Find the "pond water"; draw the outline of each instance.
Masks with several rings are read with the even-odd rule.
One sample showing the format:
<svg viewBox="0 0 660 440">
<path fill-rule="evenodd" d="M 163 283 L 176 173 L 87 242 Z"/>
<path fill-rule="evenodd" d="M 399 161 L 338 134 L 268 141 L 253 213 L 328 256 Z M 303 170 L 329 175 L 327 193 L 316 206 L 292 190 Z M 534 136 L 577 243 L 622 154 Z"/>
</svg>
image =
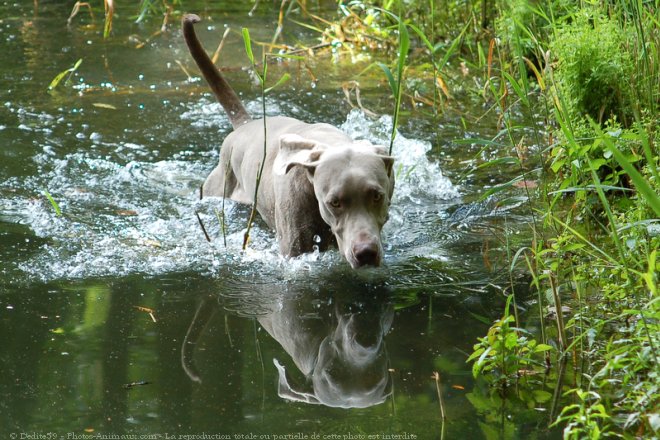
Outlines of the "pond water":
<svg viewBox="0 0 660 440">
<path fill-rule="evenodd" d="M 217 162 L 217 148 L 230 129 L 229 122 L 199 78 L 176 25 L 161 35 L 152 35 L 160 26 L 159 18 L 149 18 L 139 25 L 117 17 L 112 38 L 103 42 L 100 18 L 94 24 L 85 10 L 67 27 L 70 5 L 60 2 L 0 2 L 0 356 L 0 438 L 115 438 L 126 433 L 142 438 L 418 438 L 555 438 L 559 433 L 548 430 L 549 399 L 541 393 L 536 401 L 502 400 L 483 383 L 473 381 L 466 357 L 489 326 L 482 321 L 500 317 L 511 281 L 506 270 L 503 235 L 515 242 L 525 240 L 525 224 L 529 222 L 522 193 L 504 203 L 478 200 L 483 187 L 508 178 L 498 170 L 469 171 L 481 146 L 453 142 L 462 138 L 494 136 L 496 116 L 480 118 L 487 110 L 464 95 L 437 121 L 416 111 L 404 119 L 394 147 L 398 177 L 390 219 L 384 228 L 385 260 L 382 268 L 354 271 L 333 251 L 286 260 L 278 255 L 274 234 L 257 220 L 248 250 L 240 250 L 249 212 L 247 207 L 214 199 L 198 200 L 198 187 Z M 369 117 L 347 104 L 341 82 L 352 80 L 374 60 L 363 53 L 342 53 L 270 66 L 271 79 L 289 71 L 293 79 L 267 96 L 267 112 L 332 123 L 355 137 L 387 144 L 392 122 L 388 116 Z M 254 41 L 269 41 L 278 16 L 268 3 L 249 16 L 249 5 L 238 2 L 222 9 L 191 0 L 185 6 L 206 17 L 198 32 L 208 48 L 215 47 L 227 23 L 232 29 L 222 53 L 223 65 L 233 67 L 227 74 L 254 115 L 261 111 L 257 90 L 248 72 L 238 29 L 249 26 Z M 392 110 L 385 80 L 376 73 L 359 77 L 363 105 L 383 116 Z M 47 92 L 51 79 L 83 59 L 70 84 Z M 314 33 L 290 23 L 287 36 L 312 42 Z M 224 209 L 229 228 L 223 238 L 215 211 Z M 513 280 L 522 299 L 527 299 L 528 280 Z M 195 213 L 200 216 L 213 240 L 206 242 Z M 45 195 L 47 190 L 63 212 L 59 217 Z M 438 392 L 442 397 L 447 417 L 443 427 Z M 123 4 L 117 14 L 135 13 Z"/>
</svg>

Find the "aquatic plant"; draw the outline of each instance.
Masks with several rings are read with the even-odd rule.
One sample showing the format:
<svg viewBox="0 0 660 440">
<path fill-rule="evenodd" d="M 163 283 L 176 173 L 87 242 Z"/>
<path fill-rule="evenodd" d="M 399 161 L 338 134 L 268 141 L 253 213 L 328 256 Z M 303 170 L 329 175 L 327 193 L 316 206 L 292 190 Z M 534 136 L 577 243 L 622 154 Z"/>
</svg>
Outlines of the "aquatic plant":
<svg viewBox="0 0 660 440">
<path fill-rule="evenodd" d="M 492 380 L 503 388 L 510 386 L 522 377 L 547 368 L 544 362 L 544 353 L 553 349 L 550 345 L 537 343 L 530 333 L 519 326 L 511 312 L 514 295 L 508 295 L 504 311 L 504 316 L 493 323 L 485 337 L 479 338 L 479 342 L 474 345 L 474 352 L 468 357 L 467 362 L 473 362 L 472 371 L 475 378 L 484 374 L 492 376 Z"/>
<path fill-rule="evenodd" d="M 631 82 L 625 79 L 632 77 L 634 67 L 630 53 L 622 46 L 626 38 L 624 32 L 613 19 L 599 13 L 582 12 L 569 24 L 559 27 L 550 44 L 551 55 L 556 58 L 557 64 L 553 71 L 556 86 L 560 88 L 565 108 L 572 120 L 578 120 L 585 114 L 598 121 L 603 122 L 613 117 L 628 127 L 633 117 Z"/>
<path fill-rule="evenodd" d="M 83 59 L 81 58 L 71 67 L 61 72 L 53 78 L 48 87 L 49 91 L 53 90 L 58 87 L 64 79 L 64 85 L 68 85 L 74 73 L 75 73 L 82 63 Z"/>
</svg>

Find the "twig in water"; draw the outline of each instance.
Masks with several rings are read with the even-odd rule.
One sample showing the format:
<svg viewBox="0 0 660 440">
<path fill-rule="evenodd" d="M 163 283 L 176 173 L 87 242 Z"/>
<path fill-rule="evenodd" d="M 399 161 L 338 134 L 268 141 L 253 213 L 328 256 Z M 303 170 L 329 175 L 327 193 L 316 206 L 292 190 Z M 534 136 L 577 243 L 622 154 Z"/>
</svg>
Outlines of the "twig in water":
<svg viewBox="0 0 660 440">
<path fill-rule="evenodd" d="M 248 15 L 251 17 L 258 7 L 259 3 L 259 0 L 255 0 L 255 3 L 251 10 L 249 11 Z"/>
<path fill-rule="evenodd" d="M 388 368 L 388 374 L 390 375 L 391 387 L 391 395 L 392 413 L 395 418 L 397 414 L 395 401 L 394 394 L 395 393 L 394 386 L 394 375 L 395 369 L 391 368 Z"/>
<path fill-rule="evenodd" d="M 225 209 L 225 203 L 227 196 L 226 194 L 227 190 L 227 176 L 231 167 L 231 161 L 227 161 L 227 165 L 225 170 L 223 182 L 223 192 L 221 210 L 221 216 L 220 223 L 223 236 L 223 242 L 226 249 L 227 246 L 227 229 Z M 233 150 L 233 145 L 230 151 L 229 157 L 231 157 Z"/>
<path fill-rule="evenodd" d="M 160 31 L 164 33 L 165 31 L 166 33 L 168 23 L 170 18 L 173 11 L 173 6 L 168 4 L 165 2 L 163 2 L 166 9 L 164 15 L 163 20 Z"/>
<path fill-rule="evenodd" d="M 137 386 L 143 386 L 151 384 L 151 382 L 147 381 L 137 381 L 135 382 L 127 383 L 122 386 L 125 389 L 129 390 Z"/>
<path fill-rule="evenodd" d="M 218 46 L 211 59 L 214 64 L 216 63 L 219 57 L 221 51 L 224 45 L 226 38 L 228 35 L 231 29 L 227 28 L 224 33 Z"/>
<path fill-rule="evenodd" d="M 207 241 L 211 243 L 211 239 L 207 232 L 207 231 L 200 216 L 198 212 L 194 212 L 198 220 L 200 226 L 204 234 Z M 203 196 L 203 187 L 204 186 L 200 185 L 200 200 L 202 200 Z"/>
<path fill-rule="evenodd" d="M 79 12 L 81 7 L 87 7 L 92 21 L 94 21 L 94 17 L 92 9 L 90 4 L 86 2 L 81 2 L 79 1 L 74 4 L 71 14 L 67 20 L 67 25 L 70 26 L 73 19 Z"/>
<path fill-rule="evenodd" d="M 114 13 L 114 0 L 104 0 L 105 12 L 105 18 L 103 38 L 106 39 L 109 37 L 112 30 L 112 25 Z"/>
<path fill-rule="evenodd" d="M 440 410 L 441 412 L 441 417 L 443 422 L 443 424 L 446 419 L 443 397 L 442 397 L 440 381 L 440 375 L 438 372 L 434 372 L 432 377 L 434 378 L 436 384 L 436 388 L 439 401 Z"/>
<path fill-rule="evenodd" d="M 148 313 L 154 323 L 158 322 L 157 321 L 154 314 L 156 312 L 152 309 L 147 307 L 139 306 L 135 306 L 133 307 L 142 312 Z"/>
<path fill-rule="evenodd" d="M 193 78 L 183 64 L 179 60 L 175 60 L 175 61 L 183 71 L 187 77 L 189 82 L 190 81 L 193 79 Z"/>
<path fill-rule="evenodd" d="M 278 19 L 278 24 L 275 32 L 273 38 L 272 38 L 270 47 L 268 51 L 272 51 L 272 48 L 275 44 L 281 33 L 283 29 L 284 11 L 287 0 L 282 0 L 280 7 Z"/>
</svg>

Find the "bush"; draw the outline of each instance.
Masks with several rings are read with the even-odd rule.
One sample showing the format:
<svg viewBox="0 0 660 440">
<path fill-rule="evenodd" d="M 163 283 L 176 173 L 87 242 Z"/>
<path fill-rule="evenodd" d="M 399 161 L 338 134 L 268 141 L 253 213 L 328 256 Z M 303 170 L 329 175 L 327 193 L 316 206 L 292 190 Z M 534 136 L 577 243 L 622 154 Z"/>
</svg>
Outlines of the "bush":
<svg viewBox="0 0 660 440">
<path fill-rule="evenodd" d="M 576 20 L 560 29 L 550 44 L 551 51 L 557 61 L 556 67 L 554 71 L 556 84 L 567 111 L 567 115 L 570 120 L 578 120 L 587 115 L 596 121 L 603 122 L 611 118 L 615 118 L 628 127 L 632 121 L 632 106 L 631 79 L 634 71 L 633 62 L 629 53 L 623 46 L 626 36 L 615 21 L 602 15 L 589 16 L 584 14 L 578 16 Z"/>
</svg>

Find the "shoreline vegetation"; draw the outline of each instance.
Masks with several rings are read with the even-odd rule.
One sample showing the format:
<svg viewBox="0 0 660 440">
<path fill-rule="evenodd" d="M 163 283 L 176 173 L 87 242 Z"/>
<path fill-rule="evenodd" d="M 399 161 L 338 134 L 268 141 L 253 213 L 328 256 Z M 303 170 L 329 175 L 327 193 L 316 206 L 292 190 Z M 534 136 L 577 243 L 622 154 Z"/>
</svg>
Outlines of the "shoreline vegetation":
<svg viewBox="0 0 660 440">
<path fill-rule="evenodd" d="M 377 65 L 392 90 L 394 125 L 401 117 L 440 118 L 456 93 L 466 93 L 481 101 L 485 111 L 498 114 L 498 133 L 494 138 L 461 140 L 482 146 L 484 152 L 497 152 L 497 158 L 480 163 L 478 167 L 508 167 L 517 177 L 483 190 L 482 199 L 506 200 L 513 190 L 525 192 L 530 218 L 529 242 L 516 246 L 503 235 L 504 252 L 511 283 L 502 315 L 476 343 L 469 359 L 475 376 L 489 385 L 494 399 L 514 399 L 529 407 L 543 406 L 549 409 L 548 425 L 563 430 L 564 438 L 655 438 L 660 435 L 660 301 L 658 297 L 660 226 L 660 192 L 658 134 L 660 98 L 660 0 L 527 1 L 517 0 L 380 0 L 346 1 L 279 0 L 275 2 L 253 2 L 250 13 L 269 8 L 279 19 L 271 41 L 261 44 L 271 60 L 279 53 L 305 57 L 321 51 L 390 52 L 392 65 Z M 142 0 L 139 11 L 121 11 L 139 22 L 150 16 L 163 16 L 162 26 L 148 38 L 178 29 L 178 23 L 186 2 Z M 112 0 L 75 4 L 68 24 L 91 20 L 103 10 L 103 38 L 111 38 L 115 6 Z M 289 45 L 283 36 L 286 26 L 301 26 L 316 35 L 318 43 L 308 47 Z M 522 277 L 528 279 L 536 300 L 522 318 L 512 279 Z M 542 128 L 522 131 L 520 120 L 542 120 Z M 62 73 L 52 87 L 57 87 L 63 77 L 74 73 L 78 65 Z"/>
</svg>

